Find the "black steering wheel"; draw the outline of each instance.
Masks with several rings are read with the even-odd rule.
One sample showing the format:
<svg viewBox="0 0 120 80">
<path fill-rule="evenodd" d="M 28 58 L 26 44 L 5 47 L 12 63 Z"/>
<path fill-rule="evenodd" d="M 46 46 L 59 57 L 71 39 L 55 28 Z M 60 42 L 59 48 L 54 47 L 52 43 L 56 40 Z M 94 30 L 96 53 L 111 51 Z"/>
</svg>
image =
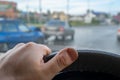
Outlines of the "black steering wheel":
<svg viewBox="0 0 120 80">
<path fill-rule="evenodd" d="M 79 58 L 71 65 L 56 75 L 53 79 L 54 80 L 120 80 L 120 55 L 107 52 L 92 50 L 78 50 Z M 47 61 L 53 57 L 54 57 L 56 53 L 54 53 L 45 58 L 45 61 Z"/>
</svg>

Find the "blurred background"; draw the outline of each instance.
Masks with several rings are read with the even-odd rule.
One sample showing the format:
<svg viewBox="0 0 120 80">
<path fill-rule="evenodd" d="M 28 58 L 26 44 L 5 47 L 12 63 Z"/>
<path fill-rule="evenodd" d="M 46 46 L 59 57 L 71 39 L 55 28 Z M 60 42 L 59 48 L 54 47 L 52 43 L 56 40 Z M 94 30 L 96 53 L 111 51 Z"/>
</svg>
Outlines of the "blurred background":
<svg viewBox="0 0 120 80">
<path fill-rule="evenodd" d="M 25 43 L 30 42 L 34 42 L 47 45 L 49 47 L 54 51 L 61 49 L 65 47 L 72 47 L 76 49 L 88 49 L 99 50 L 116 53 L 120 53 L 120 42 L 119 44 L 120 36 L 120 31 L 119 27 L 120 23 L 120 9 L 119 5 L 120 1 L 118 0 L 0 0 L 0 51 L 1 53 L 6 51 L 12 48 L 17 44 L 22 42 Z"/>
</svg>

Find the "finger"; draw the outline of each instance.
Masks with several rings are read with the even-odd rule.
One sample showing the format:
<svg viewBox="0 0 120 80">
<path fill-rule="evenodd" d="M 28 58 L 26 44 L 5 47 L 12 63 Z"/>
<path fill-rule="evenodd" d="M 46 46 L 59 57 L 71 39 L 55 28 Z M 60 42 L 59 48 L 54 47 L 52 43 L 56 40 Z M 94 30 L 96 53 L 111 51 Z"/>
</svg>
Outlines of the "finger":
<svg viewBox="0 0 120 80">
<path fill-rule="evenodd" d="M 6 54 L 7 55 L 8 55 L 16 50 L 22 46 L 26 45 L 24 43 L 20 43 L 18 44 L 13 48 L 7 51 Z"/>
<path fill-rule="evenodd" d="M 51 53 L 51 49 L 46 46 L 41 44 L 37 44 L 33 42 L 30 42 L 26 44 L 26 48 L 27 48 L 31 50 L 31 49 L 34 50 L 32 49 L 36 50 L 36 53 L 40 53 L 44 56 L 50 54 Z"/>
<path fill-rule="evenodd" d="M 51 78 L 51 75 L 53 79 L 54 75 L 55 75 L 60 71 L 66 67 L 71 64 L 77 59 L 78 55 L 77 51 L 75 49 L 71 48 L 66 48 L 62 50 L 54 57 L 48 62 L 45 64 L 45 69 L 44 67 L 46 73 L 47 71 L 49 73 L 48 76 L 49 74 Z"/>
<path fill-rule="evenodd" d="M 41 49 L 41 46 L 43 48 L 45 52 L 44 51 L 44 56 L 47 55 L 48 55 L 52 52 L 51 49 L 44 45 L 39 45 Z"/>
<path fill-rule="evenodd" d="M 33 58 L 34 58 L 35 62 L 37 61 L 44 62 L 43 59 L 44 56 L 50 54 L 51 50 L 46 46 L 41 44 L 37 44 L 33 42 L 30 42 L 26 44 L 20 49 L 19 50 L 17 54 L 17 55 L 21 55 L 21 52 L 23 56 L 25 53 L 25 55 L 30 57 Z"/>
<path fill-rule="evenodd" d="M 22 43 L 20 43 L 18 44 L 13 48 L 7 51 L 6 54 L 8 54 L 12 52 L 14 50 L 26 44 Z"/>
<path fill-rule="evenodd" d="M 21 46 L 25 45 L 25 43 L 20 43 L 16 45 L 13 49 L 19 48 Z"/>
<path fill-rule="evenodd" d="M 1 56 L 1 60 L 3 60 L 5 58 L 9 55 L 12 55 L 9 53 L 11 53 L 18 48 L 26 44 L 22 43 L 20 43 L 18 44 L 12 49 L 8 50 L 5 54 Z"/>
</svg>

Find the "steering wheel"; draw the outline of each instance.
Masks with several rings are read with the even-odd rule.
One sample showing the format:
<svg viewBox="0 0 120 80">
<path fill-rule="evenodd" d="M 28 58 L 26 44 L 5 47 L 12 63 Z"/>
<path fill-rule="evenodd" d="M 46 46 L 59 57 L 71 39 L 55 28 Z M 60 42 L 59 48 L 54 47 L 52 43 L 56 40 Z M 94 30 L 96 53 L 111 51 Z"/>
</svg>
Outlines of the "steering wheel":
<svg viewBox="0 0 120 80">
<path fill-rule="evenodd" d="M 107 52 L 102 51 L 90 50 L 78 50 L 79 57 L 78 58 L 73 64 L 69 66 L 59 73 L 52 79 L 54 80 L 120 80 L 120 55 Z M 50 55 L 45 58 L 45 61 L 47 61 L 51 59 L 51 58 L 55 56 L 56 53 L 54 53 Z"/>
</svg>

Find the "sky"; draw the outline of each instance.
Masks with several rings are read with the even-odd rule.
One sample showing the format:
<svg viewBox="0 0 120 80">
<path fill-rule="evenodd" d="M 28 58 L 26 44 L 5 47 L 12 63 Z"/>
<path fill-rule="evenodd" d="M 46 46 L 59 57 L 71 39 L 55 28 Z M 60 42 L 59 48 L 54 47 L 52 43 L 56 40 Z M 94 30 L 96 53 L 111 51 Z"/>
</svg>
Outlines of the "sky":
<svg viewBox="0 0 120 80">
<path fill-rule="evenodd" d="M 77 15 L 81 14 L 85 14 L 88 9 L 89 9 L 100 12 L 105 12 L 113 14 L 120 12 L 120 5 L 119 7 L 120 0 L 45 0 L 41 0 L 41 6 L 42 10 L 40 11 L 45 12 L 47 12 L 49 9 L 51 12 L 56 11 L 65 11 L 63 12 L 67 13 L 67 7 L 68 3 L 69 3 L 69 8 L 68 13 L 71 14 Z M 17 6 L 19 10 L 28 11 L 34 11 L 39 12 L 40 6 L 40 0 L 5 0 L 8 1 L 12 1 L 17 2 Z M 68 2 L 66 1 L 70 1 Z"/>
</svg>

